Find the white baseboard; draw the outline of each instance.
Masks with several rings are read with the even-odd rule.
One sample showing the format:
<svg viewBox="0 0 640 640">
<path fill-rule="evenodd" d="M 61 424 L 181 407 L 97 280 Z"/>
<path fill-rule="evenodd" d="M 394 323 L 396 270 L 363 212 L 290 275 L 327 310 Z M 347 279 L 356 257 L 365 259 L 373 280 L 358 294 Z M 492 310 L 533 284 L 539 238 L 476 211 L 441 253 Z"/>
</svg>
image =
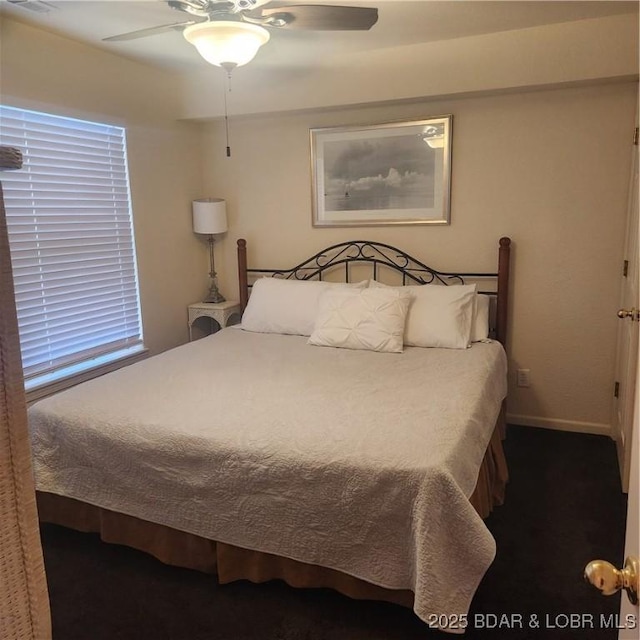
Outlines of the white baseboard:
<svg viewBox="0 0 640 640">
<path fill-rule="evenodd" d="M 564 431 L 584 433 L 600 435 L 604 435 L 614 439 L 614 434 L 610 424 L 575 421 L 534 416 L 511 414 L 507 413 L 507 423 L 517 425 L 543 428 Z"/>
</svg>

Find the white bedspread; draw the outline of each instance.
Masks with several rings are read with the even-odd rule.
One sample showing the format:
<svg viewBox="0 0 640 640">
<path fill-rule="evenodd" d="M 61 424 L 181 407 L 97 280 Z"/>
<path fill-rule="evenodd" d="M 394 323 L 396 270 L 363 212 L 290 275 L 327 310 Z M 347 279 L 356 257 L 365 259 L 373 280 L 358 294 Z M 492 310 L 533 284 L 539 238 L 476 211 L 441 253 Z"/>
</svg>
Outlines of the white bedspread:
<svg viewBox="0 0 640 640">
<path fill-rule="evenodd" d="M 467 499 L 471 495 L 506 389 L 506 357 L 498 343 L 477 343 L 467 350 L 407 348 L 401 355 L 308 346 L 304 337 L 249 333 L 231 328 L 41 400 L 29 410 L 37 488 L 223 542 L 336 569 L 387 588 L 414 590 L 416 614 L 428 623 L 430 614 L 464 614 L 495 553 L 495 541 Z"/>
</svg>

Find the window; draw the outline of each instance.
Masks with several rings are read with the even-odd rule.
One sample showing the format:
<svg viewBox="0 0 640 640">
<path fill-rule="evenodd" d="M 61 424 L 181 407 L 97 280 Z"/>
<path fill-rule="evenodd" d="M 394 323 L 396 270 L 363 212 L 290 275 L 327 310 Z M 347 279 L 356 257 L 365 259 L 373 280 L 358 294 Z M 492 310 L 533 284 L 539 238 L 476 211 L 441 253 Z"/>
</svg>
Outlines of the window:
<svg viewBox="0 0 640 640">
<path fill-rule="evenodd" d="M 141 319 L 126 154 L 125 129 L 115 126 L 78 120 L 4 106 L 0 106 L 0 144 L 22 149 L 23 170 L 3 173 L 2 179 L 13 270 L 22 357 L 27 390 L 143 349 Z"/>
</svg>

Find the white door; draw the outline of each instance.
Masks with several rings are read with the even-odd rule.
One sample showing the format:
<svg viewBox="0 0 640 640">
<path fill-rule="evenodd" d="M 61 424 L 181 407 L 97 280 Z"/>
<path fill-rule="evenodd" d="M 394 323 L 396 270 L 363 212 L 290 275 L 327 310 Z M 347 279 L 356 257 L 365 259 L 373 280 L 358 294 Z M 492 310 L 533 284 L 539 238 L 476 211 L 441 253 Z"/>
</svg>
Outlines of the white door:
<svg viewBox="0 0 640 640">
<path fill-rule="evenodd" d="M 640 530 L 639 513 L 640 491 L 640 361 L 636 328 L 635 354 L 637 358 L 636 365 L 636 378 L 634 386 L 634 399 L 630 433 L 627 434 L 624 448 L 623 479 L 625 471 L 628 484 L 628 504 L 625 549 L 625 558 L 633 557 L 640 560 Z M 619 640 L 637 640 L 640 636 L 638 626 L 640 622 L 638 604 L 633 605 L 624 594 L 621 601 L 620 619 L 622 623 L 619 633 Z M 634 156 L 634 167 L 632 183 L 632 192 L 630 197 L 632 218 L 635 214 L 635 227 L 632 227 L 632 234 L 635 238 L 636 246 L 636 252 L 633 257 L 635 269 L 636 305 L 637 310 L 637 294 L 640 259 L 638 253 L 638 246 L 640 246 L 640 227 L 638 223 L 638 148 L 636 144 Z M 637 326 L 640 322 L 631 322 Z M 636 128 L 636 142 L 638 129 Z"/>
<path fill-rule="evenodd" d="M 629 197 L 628 222 L 626 239 L 624 275 L 622 283 L 619 313 L 626 317 L 621 318 L 619 323 L 616 368 L 616 387 L 613 411 L 613 419 L 614 435 L 616 439 L 623 491 L 628 492 L 629 482 L 631 447 L 631 434 L 634 413 L 634 400 L 637 374 L 639 322 L 638 323 L 639 296 L 638 225 L 639 221 L 638 206 L 638 146 L 634 145 L 633 149 L 632 170 Z"/>
<path fill-rule="evenodd" d="M 619 386 L 613 416 L 623 487 L 628 493 L 628 504 L 625 549 L 625 558 L 640 559 L 640 534 L 639 513 L 640 491 L 640 351 L 638 336 L 640 321 L 638 297 L 640 270 L 640 232 L 638 208 L 638 145 L 634 147 L 632 178 L 630 186 L 629 209 L 629 219 L 626 248 L 627 272 L 622 288 L 617 358 L 617 379 Z M 619 640 L 638 640 L 640 636 L 640 620 L 638 603 L 633 604 L 623 592 L 618 622 Z M 600 576 L 611 581 L 611 573 L 607 571 Z M 639 589 L 636 581 L 636 595 Z"/>
</svg>

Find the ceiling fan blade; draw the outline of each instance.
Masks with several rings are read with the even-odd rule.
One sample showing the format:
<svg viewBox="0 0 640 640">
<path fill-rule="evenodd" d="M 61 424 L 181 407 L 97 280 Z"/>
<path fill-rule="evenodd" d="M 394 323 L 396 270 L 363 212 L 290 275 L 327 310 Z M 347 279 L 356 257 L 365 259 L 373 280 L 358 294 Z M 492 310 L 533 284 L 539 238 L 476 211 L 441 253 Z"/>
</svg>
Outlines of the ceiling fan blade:
<svg viewBox="0 0 640 640">
<path fill-rule="evenodd" d="M 195 24 L 200 21 L 187 21 L 143 29 L 101 39 L 108 42 L 113 41 L 123 41 L 136 39 L 176 30 L 181 30 L 186 27 Z"/>
<path fill-rule="evenodd" d="M 317 30 L 369 30 L 378 20 L 378 10 L 373 8 L 346 6 L 316 5 L 288 5 L 283 7 L 273 8 L 263 8 L 259 14 L 261 18 L 267 18 L 264 25 L 292 29 Z"/>
</svg>

